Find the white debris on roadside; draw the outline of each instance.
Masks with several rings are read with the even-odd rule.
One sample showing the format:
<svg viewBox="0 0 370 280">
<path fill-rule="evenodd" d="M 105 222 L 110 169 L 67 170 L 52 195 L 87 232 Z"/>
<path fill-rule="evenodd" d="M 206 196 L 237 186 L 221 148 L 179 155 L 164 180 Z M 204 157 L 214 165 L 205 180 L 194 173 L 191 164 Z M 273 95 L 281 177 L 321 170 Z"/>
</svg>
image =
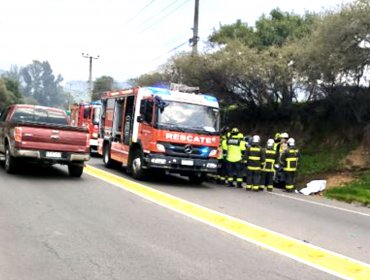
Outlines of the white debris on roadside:
<svg viewBox="0 0 370 280">
<path fill-rule="evenodd" d="M 306 188 L 301 189 L 299 192 L 305 195 L 308 195 L 316 193 L 323 191 L 326 187 L 326 180 L 314 180 L 307 183 Z"/>
</svg>

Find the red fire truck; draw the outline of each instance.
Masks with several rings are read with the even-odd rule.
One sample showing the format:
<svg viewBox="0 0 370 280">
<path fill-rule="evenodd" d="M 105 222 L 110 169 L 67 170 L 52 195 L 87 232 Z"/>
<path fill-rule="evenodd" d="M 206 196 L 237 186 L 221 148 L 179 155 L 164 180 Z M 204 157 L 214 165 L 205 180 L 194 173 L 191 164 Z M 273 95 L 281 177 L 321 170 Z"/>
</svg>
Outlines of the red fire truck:
<svg viewBox="0 0 370 280">
<path fill-rule="evenodd" d="M 86 127 L 89 129 L 90 137 L 90 152 L 97 151 L 98 145 L 98 139 L 99 125 L 101 110 L 101 101 L 92 101 L 94 102 L 87 103 L 75 104 L 71 106 L 71 125 L 81 127 Z"/>
<path fill-rule="evenodd" d="M 98 152 L 102 155 L 105 164 L 108 168 L 115 162 L 119 162 L 134 178 L 143 179 L 147 176 L 150 169 L 162 170 L 187 176 L 194 182 L 201 182 L 205 173 L 214 173 L 217 169 L 217 157 L 219 141 L 219 106 L 216 98 L 208 95 L 187 93 L 160 88 L 149 87 L 106 92 L 102 98 L 102 109 Z"/>
</svg>

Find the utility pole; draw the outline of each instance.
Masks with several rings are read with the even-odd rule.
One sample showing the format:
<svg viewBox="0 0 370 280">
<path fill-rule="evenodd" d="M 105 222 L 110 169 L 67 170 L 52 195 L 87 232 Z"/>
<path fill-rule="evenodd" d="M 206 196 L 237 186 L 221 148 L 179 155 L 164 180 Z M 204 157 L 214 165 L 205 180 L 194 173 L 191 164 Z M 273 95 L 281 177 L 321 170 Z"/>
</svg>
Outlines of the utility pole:
<svg viewBox="0 0 370 280">
<path fill-rule="evenodd" d="M 194 20 L 193 32 L 193 36 L 190 40 L 190 42 L 192 46 L 192 54 L 195 55 L 198 53 L 197 45 L 198 45 L 199 38 L 198 34 L 199 16 L 199 0 L 195 0 Z"/>
<path fill-rule="evenodd" d="M 73 83 L 69 82 L 69 87 L 68 102 L 68 110 L 70 110 L 70 104 L 71 90 L 72 84 Z"/>
<path fill-rule="evenodd" d="M 99 55 L 98 55 L 95 57 L 86 53 L 82 53 L 82 56 L 85 58 L 89 58 L 89 85 L 88 89 L 90 100 L 92 100 L 92 93 L 93 89 L 92 78 L 92 59 L 98 59 L 99 57 Z"/>
</svg>

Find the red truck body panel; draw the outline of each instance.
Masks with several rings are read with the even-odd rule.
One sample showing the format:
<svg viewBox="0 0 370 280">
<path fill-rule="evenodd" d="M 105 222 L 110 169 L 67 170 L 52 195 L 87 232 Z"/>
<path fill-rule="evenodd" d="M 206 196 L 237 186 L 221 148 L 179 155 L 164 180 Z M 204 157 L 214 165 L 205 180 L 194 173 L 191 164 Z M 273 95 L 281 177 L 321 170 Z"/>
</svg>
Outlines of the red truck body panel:
<svg viewBox="0 0 370 280">
<path fill-rule="evenodd" d="M 22 149 L 27 149 L 48 150 L 55 151 L 76 152 L 80 152 L 84 153 L 87 152 L 86 143 L 87 139 L 86 130 L 80 131 L 82 130 L 65 130 L 70 128 L 64 127 L 40 127 L 36 125 L 30 124 L 24 126 L 21 124 L 16 126 L 22 128 L 22 142 L 17 143 L 16 147 Z"/>
<path fill-rule="evenodd" d="M 98 143 L 97 138 L 98 140 L 99 127 L 98 122 L 100 119 L 101 105 L 95 102 L 91 103 L 85 103 L 72 105 L 71 110 L 71 125 L 79 127 L 87 127 L 90 135 L 90 147 L 93 149 L 97 149 Z"/>
<path fill-rule="evenodd" d="M 102 113 L 100 127 L 100 138 L 98 142 L 98 153 L 103 155 L 103 159 L 108 167 L 110 159 L 120 162 L 123 166 L 127 166 L 129 172 L 135 168 L 135 161 L 139 163 L 141 169 L 164 169 L 171 172 L 190 175 L 217 171 L 217 156 L 220 139 L 218 131 L 219 120 L 217 99 L 211 96 L 190 94 L 163 89 L 148 87 L 150 88 L 137 88 L 106 92 L 102 98 Z M 139 178 L 142 170 L 136 174 L 134 170 L 133 175 Z M 161 110 L 161 101 L 163 106 Z"/>
<path fill-rule="evenodd" d="M 64 111 L 56 108 L 30 105 L 19 104 L 10 106 L 0 118 L 0 152 L 5 153 L 6 147 L 10 147 L 12 157 L 31 157 L 38 161 L 46 161 L 50 163 L 59 163 L 82 162 L 89 159 L 89 138 L 88 129 L 70 126 L 68 117 Z M 53 154 L 59 156 L 55 158 L 48 158 L 46 152 L 57 152 Z"/>
</svg>

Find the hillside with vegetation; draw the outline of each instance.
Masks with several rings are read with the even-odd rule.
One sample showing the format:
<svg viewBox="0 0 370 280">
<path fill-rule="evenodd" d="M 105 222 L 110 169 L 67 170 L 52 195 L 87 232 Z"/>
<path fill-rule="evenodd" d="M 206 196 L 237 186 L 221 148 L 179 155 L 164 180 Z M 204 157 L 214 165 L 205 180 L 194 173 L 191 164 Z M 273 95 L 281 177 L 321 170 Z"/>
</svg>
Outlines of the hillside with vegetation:
<svg viewBox="0 0 370 280">
<path fill-rule="evenodd" d="M 370 105 L 370 0 L 357 0 L 338 8 L 318 14 L 308 12 L 302 15 L 274 9 L 267 15 L 262 15 L 253 26 L 241 19 L 232 24 L 222 25 L 208 37 L 209 49 L 202 53 L 180 53 L 173 57 L 156 72 L 145 74 L 131 81 L 132 84 L 141 86 L 168 83 L 172 81 L 200 87 L 201 92 L 212 93 L 218 97 L 221 103 L 223 125 L 237 126 L 246 134 L 260 134 L 264 141 L 279 131 L 285 131 L 295 138 L 303 154 L 300 171 L 299 182 L 301 186 L 311 179 L 328 179 L 329 187 L 350 184 L 340 189 L 340 195 L 333 190 L 326 191 L 327 196 L 348 201 L 356 201 L 370 205 L 370 184 L 364 183 L 369 181 L 368 168 Z"/>
</svg>

